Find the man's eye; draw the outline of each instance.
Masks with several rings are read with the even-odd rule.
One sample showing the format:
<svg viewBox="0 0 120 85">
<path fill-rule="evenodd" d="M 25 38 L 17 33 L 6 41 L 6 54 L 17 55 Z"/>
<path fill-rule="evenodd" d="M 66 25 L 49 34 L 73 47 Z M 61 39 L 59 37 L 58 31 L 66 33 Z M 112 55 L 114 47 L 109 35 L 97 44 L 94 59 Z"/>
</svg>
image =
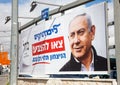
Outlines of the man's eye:
<svg viewBox="0 0 120 85">
<path fill-rule="evenodd" d="M 82 30 L 78 31 L 78 33 L 79 35 L 83 35 L 85 31 L 86 30 Z"/>
<path fill-rule="evenodd" d="M 72 38 L 74 38 L 75 34 L 76 33 L 71 33 L 70 36 Z"/>
</svg>

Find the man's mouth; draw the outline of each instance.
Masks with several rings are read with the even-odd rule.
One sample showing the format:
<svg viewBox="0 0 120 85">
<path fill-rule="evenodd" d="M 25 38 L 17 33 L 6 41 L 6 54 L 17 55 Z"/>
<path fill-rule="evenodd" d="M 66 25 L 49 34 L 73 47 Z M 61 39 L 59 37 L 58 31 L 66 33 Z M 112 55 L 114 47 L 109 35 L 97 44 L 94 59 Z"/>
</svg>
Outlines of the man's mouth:
<svg viewBox="0 0 120 85">
<path fill-rule="evenodd" d="M 80 47 L 76 47 L 74 48 L 76 52 L 80 52 L 82 50 L 83 46 L 78 46 Z"/>
</svg>

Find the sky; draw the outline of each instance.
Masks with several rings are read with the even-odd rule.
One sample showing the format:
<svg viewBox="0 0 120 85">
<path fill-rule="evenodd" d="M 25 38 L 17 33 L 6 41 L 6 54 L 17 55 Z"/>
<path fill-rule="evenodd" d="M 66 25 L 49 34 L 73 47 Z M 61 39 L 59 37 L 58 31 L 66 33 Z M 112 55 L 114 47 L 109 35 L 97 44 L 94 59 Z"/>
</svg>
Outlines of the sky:
<svg viewBox="0 0 120 85">
<path fill-rule="evenodd" d="M 1 44 L 4 45 L 4 49 L 5 51 L 9 51 L 10 53 L 10 43 L 11 27 L 11 22 L 9 22 L 6 24 L 5 25 L 5 20 L 6 16 L 11 16 L 11 10 L 12 0 L 0 0 L 0 11 L 1 9 L 0 16 L 0 23 L 1 21 L 0 26 L 0 46 Z M 30 8 L 31 8 L 30 6 L 33 0 L 19 0 L 18 16 L 21 17 L 30 17 L 35 18 L 39 16 L 40 16 L 41 12 L 41 10 L 42 10 L 47 7 L 51 8 L 49 9 L 51 10 L 55 8 L 56 7 L 43 5 L 38 5 L 34 11 L 32 12 L 30 12 Z M 62 5 L 75 1 L 77 0 L 44 0 L 44 2 L 52 3 Z M 108 21 L 112 21 L 113 19 L 113 4 L 110 2 L 112 2 L 111 0 L 107 0 L 110 3 L 108 5 L 110 10 L 109 11 L 109 17 Z M 106 0 L 96 0 L 91 2 L 90 2 L 84 5 L 84 6 L 82 4 L 82 8 L 83 7 L 88 7 L 101 2 L 106 1 Z M 20 23 L 20 27 L 21 26 L 25 24 L 30 21 L 32 20 L 30 19 L 28 19 L 18 18 L 18 22 Z M 112 29 L 110 36 L 113 37 L 110 39 L 114 40 L 114 34 L 112 33 L 113 29 L 111 28 L 109 29 Z M 39 1 L 43 2 L 43 0 L 36 0 L 34 1 Z M 111 42 L 111 44 L 114 44 L 114 42 Z M 2 36 L 4 37 L 1 37 Z"/>
<path fill-rule="evenodd" d="M 0 3 L 10 3 L 12 1 L 10 0 L 0 0 Z"/>
<path fill-rule="evenodd" d="M 0 0 L 0 3 L 4 3 L 2 4 L 8 3 L 12 3 L 12 0 Z M 29 1 L 31 0 L 19 0 L 19 4 L 23 4 L 28 2 Z"/>
<path fill-rule="evenodd" d="M 86 4 L 87 7 L 95 4 L 100 3 L 105 1 L 110 2 L 112 2 L 112 0 L 95 0 L 91 2 Z"/>
</svg>

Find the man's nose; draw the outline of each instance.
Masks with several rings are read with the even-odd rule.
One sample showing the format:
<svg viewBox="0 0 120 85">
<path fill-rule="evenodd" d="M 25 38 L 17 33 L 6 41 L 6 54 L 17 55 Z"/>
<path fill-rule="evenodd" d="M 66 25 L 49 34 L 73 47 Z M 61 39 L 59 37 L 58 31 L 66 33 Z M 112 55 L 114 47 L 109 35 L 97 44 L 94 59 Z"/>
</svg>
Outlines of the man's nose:
<svg viewBox="0 0 120 85">
<path fill-rule="evenodd" d="M 79 43 L 80 42 L 80 38 L 77 34 L 74 39 L 74 43 Z"/>
</svg>

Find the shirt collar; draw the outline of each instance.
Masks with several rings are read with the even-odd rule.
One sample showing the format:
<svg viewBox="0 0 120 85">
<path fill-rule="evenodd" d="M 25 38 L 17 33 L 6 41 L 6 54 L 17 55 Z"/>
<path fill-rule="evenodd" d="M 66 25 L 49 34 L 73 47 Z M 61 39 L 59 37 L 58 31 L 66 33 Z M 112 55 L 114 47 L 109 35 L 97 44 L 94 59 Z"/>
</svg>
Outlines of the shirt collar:
<svg viewBox="0 0 120 85">
<path fill-rule="evenodd" d="M 93 49 L 91 49 L 92 51 L 92 61 L 90 65 L 89 71 L 94 71 L 94 53 Z M 86 67 L 81 63 L 81 71 L 86 71 Z M 79 61 L 75 58 L 74 58 L 77 63 L 80 63 L 80 61 Z"/>
</svg>

